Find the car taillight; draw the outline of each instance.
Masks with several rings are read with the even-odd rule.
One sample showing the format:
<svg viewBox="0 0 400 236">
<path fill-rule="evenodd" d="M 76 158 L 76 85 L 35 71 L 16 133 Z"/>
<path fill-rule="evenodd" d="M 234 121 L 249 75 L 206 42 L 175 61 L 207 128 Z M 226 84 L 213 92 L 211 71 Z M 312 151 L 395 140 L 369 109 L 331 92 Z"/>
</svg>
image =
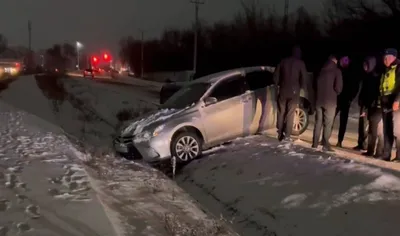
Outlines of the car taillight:
<svg viewBox="0 0 400 236">
<path fill-rule="evenodd" d="M 15 64 L 18 69 L 20 67 L 20 63 L 17 63 Z"/>
</svg>

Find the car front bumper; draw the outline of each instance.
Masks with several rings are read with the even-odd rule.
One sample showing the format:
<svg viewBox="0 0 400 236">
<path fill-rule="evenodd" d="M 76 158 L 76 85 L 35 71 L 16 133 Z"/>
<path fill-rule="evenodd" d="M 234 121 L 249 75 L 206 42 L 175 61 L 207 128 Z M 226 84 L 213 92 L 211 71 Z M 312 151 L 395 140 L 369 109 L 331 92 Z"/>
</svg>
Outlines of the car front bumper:
<svg viewBox="0 0 400 236">
<path fill-rule="evenodd" d="M 118 137 L 114 140 L 113 145 L 116 152 L 121 155 L 124 156 L 135 159 L 142 159 L 148 162 L 155 162 L 162 161 L 171 157 L 169 140 L 162 137 L 158 137 L 152 138 L 147 141 L 138 142 L 134 142 L 134 137 L 130 137 Z"/>
</svg>

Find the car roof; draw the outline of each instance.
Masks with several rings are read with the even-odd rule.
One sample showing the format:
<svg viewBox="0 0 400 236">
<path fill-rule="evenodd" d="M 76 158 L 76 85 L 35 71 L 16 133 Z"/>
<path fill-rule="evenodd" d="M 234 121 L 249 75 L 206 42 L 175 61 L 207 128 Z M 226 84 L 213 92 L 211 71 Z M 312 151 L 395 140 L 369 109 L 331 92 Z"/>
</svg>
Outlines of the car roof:
<svg viewBox="0 0 400 236">
<path fill-rule="evenodd" d="M 192 81 L 192 83 L 214 83 L 223 78 L 235 75 L 236 74 L 244 74 L 252 72 L 261 71 L 267 71 L 272 73 L 275 69 L 275 67 L 267 66 L 256 66 L 252 67 L 246 67 L 233 69 L 222 71 L 220 72 L 207 75 Z"/>
</svg>

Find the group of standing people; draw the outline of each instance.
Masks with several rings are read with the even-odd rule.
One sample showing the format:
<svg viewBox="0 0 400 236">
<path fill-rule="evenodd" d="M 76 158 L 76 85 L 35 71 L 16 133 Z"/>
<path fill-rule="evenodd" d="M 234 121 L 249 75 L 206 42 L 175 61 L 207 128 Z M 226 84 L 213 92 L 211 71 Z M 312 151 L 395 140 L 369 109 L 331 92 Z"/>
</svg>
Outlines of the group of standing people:
<svg viewBox="0 0 400 236">
<path fill-rule="evenodd" d="M 358 145 L 352 149 L 363 151 L 364 156 L 372 156 L 381 160 L 390 161 L 393 144 L 396 140 L 397 153 L 394 161 L 400 161 L 400 113 L 399 109 L 400 95 L 400 62 L 396 49 L 390 48 L 384 51 L 383 60 L 379 61 L 376 57 L 367 57 L 364 62 L 362 75 L 356 76 L 349 71 L 350 59 L 346 56 L 342 57 L 330 56 L 313 81 L 313 89 L 315 93 L 315 123 L 312 144 L 312 148 L 316 148 L 321 144 L 324 151 L 332 152 L 334 151 L 329 142 L 334 122 L 338 114 L 340 120 L 337 147 L 341 147 L 344 139 L 351 105 L 358 94 L 358 104 L 360 108 L 358 134 Z M 300 88 L 307 89 L 308 77 L 305 64 L 301 59 L 301 49 L 295 46 L 292 56 L 282 60 L 276 69 L 275 80 L 279 87 L 278 96 L 278 118 L 277 125 L 279 141 L 285 140 L 290 141 L 295 109 L 299 106 Z M 382 62 L 382 68 L 378 65 Z M 320 142 L 321 130 L 322 138 Z"/>
</svg>

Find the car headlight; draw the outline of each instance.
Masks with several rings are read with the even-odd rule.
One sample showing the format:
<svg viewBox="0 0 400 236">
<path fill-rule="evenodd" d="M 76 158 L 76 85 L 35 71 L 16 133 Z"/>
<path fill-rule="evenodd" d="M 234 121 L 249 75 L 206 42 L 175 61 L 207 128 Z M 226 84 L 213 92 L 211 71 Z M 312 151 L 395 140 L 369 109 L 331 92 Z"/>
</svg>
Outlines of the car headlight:
<svg viewBox="0 0 400 236">
<path fill-rule="evenodd" d="M 151 133 L 147 131 L 140 133 L 135 136 L 134 138 L 134 142 L 137 143 L 149 141 L 151 137 Z"/>
<path fill-rule="evenodd" d="M 153 134 L 153 137 L 155 137 L 159 135 L 163 130 L 165 126 L 166 125 L 161 125 L 157 127 L 154 129 L 152 136 Z"/>
</svg>

